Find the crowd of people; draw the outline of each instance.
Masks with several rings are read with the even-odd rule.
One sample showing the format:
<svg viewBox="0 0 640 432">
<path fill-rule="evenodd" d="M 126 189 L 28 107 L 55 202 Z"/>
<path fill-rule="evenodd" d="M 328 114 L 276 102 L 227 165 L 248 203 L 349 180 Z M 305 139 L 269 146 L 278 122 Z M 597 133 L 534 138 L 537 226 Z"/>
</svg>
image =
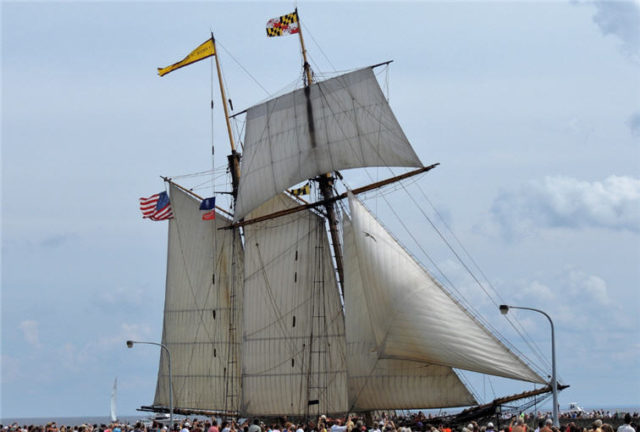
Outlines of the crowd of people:
<svg viewBox="0 0 640 432">
<path fill-rule="evenodd" d="M 465 425 L 453 425 L 440 421 L 436 418 L 419 413 L 403 417 L 389 417 L 385 415 L 379 418 L 362 418 L 351 416 L 344 418 L 328 418 L 322 414 L 316 421 L 304 423 L 294 423 L 284 418 L 274 421 L 256 419 L 246 420 L 241 423 L 234 421 L 220 421 L 214 418 L 208 419 L 186 418 L 174 423 L 173 427 L 157 422 L 146 423 L 138 422 L 133 425 L 116 423 L 110 424 L 85 424 L 73 426 L 58 425 L 54 422 L 44 425 L 0 425 L 0 432 L 638 432 L 639 416 L 637 412 L 632 415 L 628 413 L 624 414 L 597 411 L 590 413 L 580 413 L 576 415 L 562 415 L 561 420 L 561 427 L 556 427 L 548 414 L 536 413 L 523 414 L 503 421 L 497 428 L 491 421 L 483 424 L 473 421 Z M 586 427 L 578 424 L 584 424 L 584 420 L 594 420 Z M 625 422 L 615 429 L 611 424 L 619 424 L 621 418 Z"/>
</svg>

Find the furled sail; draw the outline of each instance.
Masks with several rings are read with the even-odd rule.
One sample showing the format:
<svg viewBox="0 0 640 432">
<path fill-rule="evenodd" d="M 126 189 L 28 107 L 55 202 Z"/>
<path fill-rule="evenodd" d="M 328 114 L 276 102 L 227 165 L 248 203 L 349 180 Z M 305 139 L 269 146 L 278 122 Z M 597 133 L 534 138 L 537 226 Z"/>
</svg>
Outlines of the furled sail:
<svg viewBox="0 0 640 432">
<path fill-rule="evenodd" d="M 383 322 L 389 319 L 388 315 L 374 315 L 368 309 L 357 256 L 354 236 L 351 222 L 346 217 L 343 223 L 345 289 L 345 324 L 347 336 L 347 351 L 349 406 L 351 411 L 366 411 L 382 409 L 405 409 L 462 406 L 477 404 L 476 400 L 456 374 L 450 367 L 413 361 L 379 358 L 371 322 Z"/>
<path fill-rule="evenodd" d="M 300 415 L 324 413 L 344 413 L 347 409 L 344 322 L 323 219 L 309 210 L 245 227 L 244 329 L 243 346 L 243 404 L 241 412 L 246 415 Z M 252 218 L 296 205 L 292 199 L 280 194 L 251 213 Z"/>
<path fill-rule="evenodd" d="M 377 221 L 351 193 L 349 199 L 353 228 L 354 243 L 361 275 L 367 307 L 371 317 L 378 318 L 370 320 L 375 340 L 375 347 L 380 357 L 424 362 L 538 383 L 546 383 L 543 379 L 515 355 L 453 299 L 446 292 L 398 243 Z"/>
<path fill-rule="evenodd" d="M 218 214 L 214 221 L 202 221 L 198 201 L 172 184 L 170 194 L 174 218 L 170 220 L 164 318 L 162 342 L 171 351 L 174 407 L 185 409 L 235 409 L 230 392 L 238 396 L 234 400 L 239 403 L 240 363 L 234 356 L 238 351 L 231 342 L 239 343 L 241 332 L 241 311 L 231 309 L 235 305 L 239 310 L 242 301 L 240 288 L 234 289 L 233 283 L 241 279 L 242 257 L 242 248 L 235 230 L 218 230 L 231 222 Z M 154 406 L 169 407 L 169 386 L 167 357 L 162 349 Z M 234 311 L 237 318 L 234 325 L 238 333 L 237 338 L 229 333 Z"/>
<path fill-rule="evenodd" d="M 255 208 L 289 187 L 301 181 L 324 173 L 350 168 L 373 166 L 387 166 L 420 167 L 421 163 L 405 136 L 389 106 L 371 68 L 365 68 L 314 84 L 307 88 L 297 90 L 253 107 L 247 111 L 244 150 L 241 162 L 242 173 L 234 217 L 237 221 Z"/>
</svg>

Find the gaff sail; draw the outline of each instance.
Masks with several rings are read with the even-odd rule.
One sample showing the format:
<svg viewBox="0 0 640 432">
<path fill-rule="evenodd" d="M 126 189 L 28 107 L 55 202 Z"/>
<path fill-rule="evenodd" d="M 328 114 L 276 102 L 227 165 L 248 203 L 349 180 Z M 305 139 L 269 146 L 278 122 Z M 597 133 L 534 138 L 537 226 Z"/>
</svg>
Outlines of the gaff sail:
<svg viewBox="0 0 640 432">
<path fill-rule="evenodd" d="M 231 222 L 218 213 L 214 221 L 203 221 L 197 200 L 171 183 L 170 194 L 174 217 L 169 222 L 169 236 L 165 303 L 162 342 L 171 351 L 174 407 L 178 409 L 235 409 L 226 397 L 230 391 L 239 392 L 241 365 L 233 355 L 238 351 L 230 339 L 230 323 L 233 305 L 240 309 L 242 302 L 242 289 L 234 289 L 233 283 L 241 279 L 242 259 L 242 248 L 236 230 L 218 230 Z M 169 378 L 166 354 L 162 349 L 160 360 L 154 407 L 169 407 Z M 237 319 L 235 326 L 237 334 L 235 345 L 240 343 L 242 319 Z M 242 310 L 235 310 L 236 316 L 240 316 Z M 238 273 L 235 278 L 232 272 L 235 268 Z"/>
<path fill-rule="evenodd" d="M 339 296 L 323 219 L 312 212 L 306 211 L 245 227 L 245 249 L 243 367 L 243 413 L 250 416 L 267 415 L 306 415 L 310 413 L 344 413 L 347 409 L 344 323 Z M 254 217 L 297 205 L 292 199 L 280 194 L 250 214 Z"/>
</svg>

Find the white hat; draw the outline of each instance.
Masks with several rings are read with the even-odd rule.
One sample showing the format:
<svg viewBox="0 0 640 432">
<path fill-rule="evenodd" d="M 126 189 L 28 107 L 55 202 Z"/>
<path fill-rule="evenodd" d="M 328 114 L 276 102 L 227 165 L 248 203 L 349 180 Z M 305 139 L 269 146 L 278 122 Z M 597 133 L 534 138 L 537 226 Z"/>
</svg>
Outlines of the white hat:
<svg viewBox="0 0 640 432">
<path fill-rule="evenodd" d="M 492 422 L 490 422 L 487 424 L 487 428 L 493 428 L 494 426 Z"/>
</svg>

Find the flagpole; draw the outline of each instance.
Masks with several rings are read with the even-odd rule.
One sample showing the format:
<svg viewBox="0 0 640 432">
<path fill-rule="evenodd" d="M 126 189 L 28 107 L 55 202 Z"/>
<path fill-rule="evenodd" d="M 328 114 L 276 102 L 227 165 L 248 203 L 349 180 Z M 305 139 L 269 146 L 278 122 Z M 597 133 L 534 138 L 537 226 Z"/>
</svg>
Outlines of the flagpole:
<svg viewBox="0 0 640 432">
<path fill-rule="evenodd" d="M 306 74 L 307 81 L 307 85 L 311 86 L 312 82 L 312 78 L 310 66 L 308 62 L 306 54 L 306 50 L 302 33 L 302 29 L 300 17 L 299 17 L 297 8 L 295 8 L 295 12 L 298 22 L 298 30 L 299 38 L 301 46 L 303 59 L 303 67 Z"/>
<path fill-rule="evenodd" d="M 229 165 L 232 176 L 232 184 L 234 201 L 237 196 L 237 192 L 240 173 L 239 162 L 239 155 L 236 150 L 235 144 L 231 127 L 226 95 L 222 81 L 221 70 L 218 57 L 218 51 L 216 47 L 215 39 L 212 31 L 211 34 L 211 38 L 214 48 L 214 54 L 218 78 L 225 118 L 231 150 L 231 154 L 229 157 Z"/>
</svg>

